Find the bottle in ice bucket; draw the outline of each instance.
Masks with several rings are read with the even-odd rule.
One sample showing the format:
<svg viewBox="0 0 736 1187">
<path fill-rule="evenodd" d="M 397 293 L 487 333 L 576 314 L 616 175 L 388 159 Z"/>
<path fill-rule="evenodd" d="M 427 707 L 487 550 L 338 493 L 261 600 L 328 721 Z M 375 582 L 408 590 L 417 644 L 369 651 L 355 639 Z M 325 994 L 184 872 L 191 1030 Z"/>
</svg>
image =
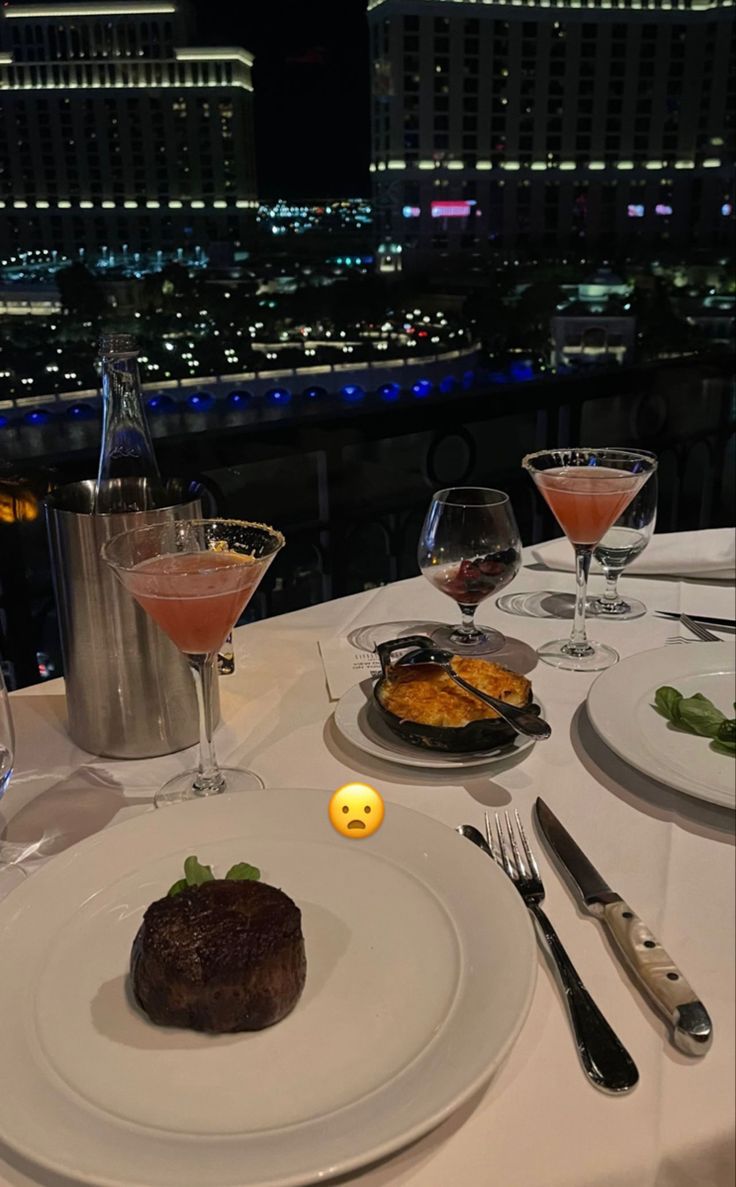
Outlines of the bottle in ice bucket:
<svg viewBox="0 0 736 1187">
<path fill-rule="evenodd" d="M 220 675 L 230 675 L 234 673 L 235 669 L 235 660 L 233 638 L 232 630 L 227 636 L 218 655 L 218 671 Z"/>
<path fill-rule="evenodd" d="M 170 753 L 195 744 L 199 733 L 196 695 L 190 668 L 181 652 L 123 588 L 101 556 L 101 548 L 115 535 L 135 528 L 202 518 L 202 487 L 178 480 L 161 481 L 142 402 L 135 339 L 127 334 L 106 334 L 100 341 L 103 430 L 97 478 L 57 488 L 45 501 L 51 560 L 63 654 L 68 727 L 72 740 L 88 753 L 119 758 L 141 758 Z M 219 698 L 214 688 L 213 720 L 219 720 Z"/>
<path fill-rule="evenodd" d="M 113 333 L 103 335 L 99 343 L 103 413 L 102 436 L 95 495 L 95 514 L 152 510 L 156 506 L 167 505 L 142 401 L 138 360 L 139 351 L 135 338 L 127 334 Z"/>
</svg>

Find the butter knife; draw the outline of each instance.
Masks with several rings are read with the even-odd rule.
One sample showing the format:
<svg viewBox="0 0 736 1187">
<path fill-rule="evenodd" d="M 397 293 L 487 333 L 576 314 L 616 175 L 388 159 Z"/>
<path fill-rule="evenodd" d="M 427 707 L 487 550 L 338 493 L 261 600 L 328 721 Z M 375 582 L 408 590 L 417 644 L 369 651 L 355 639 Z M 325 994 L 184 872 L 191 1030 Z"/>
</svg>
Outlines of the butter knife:
<svg viewBox="0 0 736 1187">
<path fill-rule="evenodd" d="M 605 924 L 638 983 L 673 1027 L 673 1041 L 679 1049 L 689 1055 L 704 1055 L 711 1046 L 713 1031 L 711 1020 L 704 1006 L 675 963 L 642 921 L 616 892 L 611 889 L 551 810 L 540 797 L 536 799 L 536 815 L 542 833 L 553 852 L 568 874 L 589 912 Z"/>
</svg>

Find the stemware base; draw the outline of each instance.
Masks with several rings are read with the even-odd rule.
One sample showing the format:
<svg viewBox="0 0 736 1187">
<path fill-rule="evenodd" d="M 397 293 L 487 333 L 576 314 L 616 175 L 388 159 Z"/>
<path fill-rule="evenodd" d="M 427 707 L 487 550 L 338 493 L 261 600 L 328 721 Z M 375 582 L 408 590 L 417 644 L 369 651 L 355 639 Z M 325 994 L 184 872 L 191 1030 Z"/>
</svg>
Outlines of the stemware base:
<svg viewBox="0 0 736 1187">
<path fill-rule="evenodd" d="M 496 599 L 496 606 L 504 612 L 525 617 L 567 619 L 572 620 L 574 616 L 575 594 L 548 590 L 533 591 L 505 594 Z"/>
<path fill-rule="evenodd" d="M 644 616 L 647 611 L 646 605 L 638 599 L 629 597 L 620 599 L 616 602 L 611 603 L 600 597 L 588 599 L 586 613 L 592 617 L 620 621 L 632 620 Z"/>
<path fill-rule="evenodd" d="M 200 791 L 194 785 L 199 771 L 192 770 L 179 774 L 167 782 L 156 794 L 154 800 L 155 807 L 159 808 L 191 800 L 195 800 L 227 792 L 247 792 L 263 790 L 265 785 L 258 775 L 251 771 L 233 768 L 220 768 L 223 779 L 222 784 L 214 791 Z"/>
<path fill-rule="evenodd" d="M 548 642 L 537 649 L 537 654 L 543 662 L 564 670 L 592 672 L 605 669 L 617 663 L 619 659 L 618 653 L 612 648 L 604 644 L 588 641 L 584 649 L 572 644 L 569 638 Z"/>
<path fill-rule="evenodd" d="M 434 629 L 438 628 L 441 624 L 424 620 L 404 620 L 398 621 L 371 624 L 353 628 L 345 636 L 352 647 L 371 653 L 375 652 L 376 647 L 381 643 L 408 635 L 430 635 Z"/>
<path fill-rule="evenodd" d="M 506 637 L 500 632 L 490 628 L 479 628 L 471 642 L 463 642 L 459 629 L 455 626 L 444 624 L 429 632 L 431 639 L 439 646 L 459 656 L 479 657 L 494 653 L 502 649 L 506 643 Z"/>
</svg>

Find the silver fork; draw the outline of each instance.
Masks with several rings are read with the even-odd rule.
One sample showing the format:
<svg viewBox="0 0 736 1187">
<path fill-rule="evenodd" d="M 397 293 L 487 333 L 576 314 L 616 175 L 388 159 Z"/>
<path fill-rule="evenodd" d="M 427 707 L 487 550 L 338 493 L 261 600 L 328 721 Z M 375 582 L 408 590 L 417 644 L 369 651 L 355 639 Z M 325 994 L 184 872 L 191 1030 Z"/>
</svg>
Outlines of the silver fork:
<svg viewBox="0 0 736 1187">
<path fill-rule="evenodd" d="M 721 641 L 717 635 L 707 629 L 706 627 L 690 618 L 687 614 L 680 613 L 680 622 L 695 635 L 698 640 L 705 641 Z"/>
<path fill-rule="evenodd" d="M 497 812 L 495 816 L 497 848 L 488 812 L 484 813 L 487 843 L 493 857 L 515 884 L 537 925 L 555 965 L 574 1032 L 578 1050 L 585 1072 L 595 1086 L 607 1092 L 617 1094 L 627 1092 L 638 1082 L 639 1074 L 634 1062 L 593 1001 L 568 956 L 557 934 L 541 906 L 545 896 L 544 887 L 536 861 L 525 834 L 518 811 L 515 811 L 516 826 L 521 842 L 521 849 L 507 810 L 505 816 L 508 845 Z"/>
</svg>

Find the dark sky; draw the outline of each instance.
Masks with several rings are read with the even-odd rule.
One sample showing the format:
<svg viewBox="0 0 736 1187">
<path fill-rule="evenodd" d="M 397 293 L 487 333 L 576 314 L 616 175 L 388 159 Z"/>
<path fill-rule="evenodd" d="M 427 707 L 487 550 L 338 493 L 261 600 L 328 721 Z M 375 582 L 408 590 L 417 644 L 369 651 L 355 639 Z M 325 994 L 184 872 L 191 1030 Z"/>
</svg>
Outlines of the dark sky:
<svg viewBox="0 0 736 1187">
<path fill-rule="evenodd" d="M 206 45 L 242 45 L 255 55 L 254 82 L 259 195 L 263 199 L 276 198 L 361 196 L 369 194 L 369 63 L 365 0 L 194 0 L 198 41 Z"/>
</svg>

